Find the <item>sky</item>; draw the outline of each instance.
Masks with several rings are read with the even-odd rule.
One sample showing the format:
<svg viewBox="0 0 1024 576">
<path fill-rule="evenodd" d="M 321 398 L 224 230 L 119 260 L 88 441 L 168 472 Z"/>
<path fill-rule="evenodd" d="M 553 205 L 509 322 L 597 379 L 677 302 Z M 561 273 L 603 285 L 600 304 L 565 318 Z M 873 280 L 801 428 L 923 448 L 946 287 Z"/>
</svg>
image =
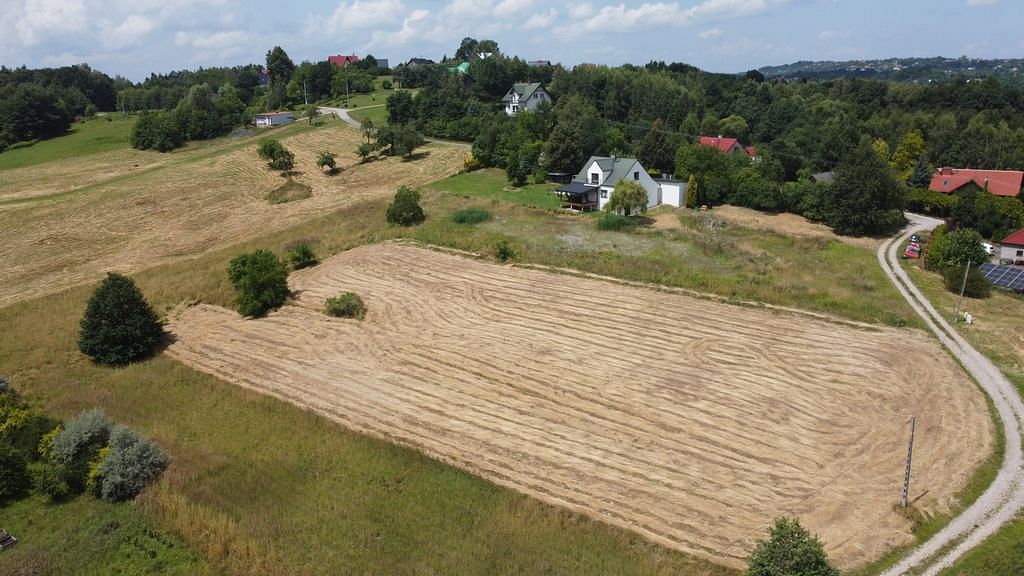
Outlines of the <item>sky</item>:
<svg viewBox="0 0 1024 576">
<path fill-rule="evenodd" d="M 153 72 L 264 62 L 267 50 L 280 44 L 295 62 L 323 60 L 334 54 L 372 54 L 396 64 L 414 56 L 434 59 L 453 54 L 463 37 L 496 39 L 502 52 L 529 60 L 544 59 L 570 66 L 583 62 L 612 65 L 658 60 L 687 63 L 713 72 L 735 72 L 803 60 L 839 60 L 926 56 L 1005 58 L 1024 57 L 1024 36 L 1018 30 L 1024 15 L 1024 0 L 685 0 L 674 2 L 614 2 L 591 0 L 564 3 L 534 0 L 248 0 L 0 0 L 0 65 L 46 67 L 85 63 L 106 73 L 140 81 Z"/>
</svg>

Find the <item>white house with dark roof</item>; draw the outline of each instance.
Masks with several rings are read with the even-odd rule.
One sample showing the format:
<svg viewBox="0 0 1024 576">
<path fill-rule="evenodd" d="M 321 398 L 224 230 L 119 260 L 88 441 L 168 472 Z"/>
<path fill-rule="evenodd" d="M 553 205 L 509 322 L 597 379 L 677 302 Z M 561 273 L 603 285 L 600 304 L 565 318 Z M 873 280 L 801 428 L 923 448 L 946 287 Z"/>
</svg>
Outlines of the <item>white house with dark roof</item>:
<svg viewBox="0 0 1024 576">
<path fill-rule="evenodd" d="M 552 100 L 549 94 L 545 91 L 540 83 L 516 83 L 501 100 L 505 103 L 505 108 L 506 114 L 513 116 L 522 111 L 533 111 L 543 102 L 551 103 Z"/>
<path fill-rule="evenodd" d="M 663 203 L 678 207 L 685 203 L 686 182 L 668 178 L 657 180 L 651 177 L 637 159 L 625 158 L 592 156 L 572 181 L 559 187 L 555 192 L 561 199 L 562 208 L 582 211 L 603 210 L 608 202 L 617 183 L 624 179 L 634 180 L 646 190 L 648 199 L 647 208 L 652 208 Z"/>
</svg>

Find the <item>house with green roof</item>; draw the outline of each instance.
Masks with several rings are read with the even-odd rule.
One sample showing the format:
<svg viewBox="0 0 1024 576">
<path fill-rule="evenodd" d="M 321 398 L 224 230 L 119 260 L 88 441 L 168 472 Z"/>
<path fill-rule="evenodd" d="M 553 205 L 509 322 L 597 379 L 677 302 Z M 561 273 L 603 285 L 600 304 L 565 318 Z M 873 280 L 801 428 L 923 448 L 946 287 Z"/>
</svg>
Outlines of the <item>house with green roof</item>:
<svg viewBox="0 0 1024 576">
<path fill-rule="evenodd" d="M 505 108 L 506 114 L 513 116 L 522 111 L 533 111 L 543 102 L 551 103 L 552 100 L 549 94 L 545 91 L 540 83 L 516 83 L 501 100 L 505 103 Z"/>
<path fill-rule="evenodd" d="M 616 185 L 623 179 L 634 180 L 646 190 L 648 199 L 647 207 L 652 208 L 663 203 L 678 207 L 682 205 L 685 200 L 686 183 L 672 178 L 656 180 L 650 176 L 638 160 L 630 158 L 592 156 L 572 181 L 559 187 L 554 192 L 560 196 L 562 208 L 581 211 L 604 210 Z"/>
</svg>

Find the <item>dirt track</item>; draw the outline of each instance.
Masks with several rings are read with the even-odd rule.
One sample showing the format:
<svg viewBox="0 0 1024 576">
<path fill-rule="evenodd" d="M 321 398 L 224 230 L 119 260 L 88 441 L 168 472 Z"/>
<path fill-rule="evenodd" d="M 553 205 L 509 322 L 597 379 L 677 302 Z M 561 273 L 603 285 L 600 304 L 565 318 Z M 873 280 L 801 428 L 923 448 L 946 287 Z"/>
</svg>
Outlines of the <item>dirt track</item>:
<svg viewBox="0 0 1024 576">
<path fill-rule="evenodd" d="M 925 511 L 944 511 L 975 465 L 988 453 L 993 437 L 983 397 L 933 341 L 917 331 L 861 328 L 802 316 L 729 305 L 595 280 L 495 265 L 412 247 L 389 244 L 356 248 L 291 277 L 298 302 L 260 320 L 243 320 L 231 311 L 207 305 L 187 309 L 168 326 L 176 337 L 170 355 L 224 379 L 310 407 L 354 429 L 403 443 L 541 499 L 634 530 L 657 542 L 737 567 L 774 516 L 794 514 L 821 536 L 837 564 L 846 568 L 876 557 L 893 545 L 909 541 L 909 522 L 893 511 L 901 488 L 908 416 L 919 415 L 912 496 Z M 370 310 L 364 322 L 330 319 L 320 312 L 324 298 L 349 289 L 361 293 Z"/>
<path fill-rule="evenodd" d="M 467 151 L 443 145 L 427 145 L 424 158 L 409 162 L 394 158 L 359 165 L 354 151 L 361 140 L 359 131 L 336 124 L 283 139 L 283 143 L 296 154 L 296 180 L 311 187 L 312 198 L 271 206 L 265 196 L 285 181 L 255 156 L 256 139 L 240 147 L 230 139 L 168 155 L 154 152 L 120 151 L 75 159 L 70 166 L 78 172 L 66 173 L 63 161 L 3 172 L 3 182 L 0 186 L 0 262 L 4 263 L 4 280 L 0 285 L 0 306 L 94 280 L 107 271 L 131 272 L 239 242 L 321 215 L 352 203 L 393 194 L 400 184 L 419 185 L 450 175 L 460 168 Z M 323 150 L 336 151 L 343 172 L 330 178 L 314 168 L 317 155 Z M 34 179 L 46 186 L 19 186 Z"/>
</svg>

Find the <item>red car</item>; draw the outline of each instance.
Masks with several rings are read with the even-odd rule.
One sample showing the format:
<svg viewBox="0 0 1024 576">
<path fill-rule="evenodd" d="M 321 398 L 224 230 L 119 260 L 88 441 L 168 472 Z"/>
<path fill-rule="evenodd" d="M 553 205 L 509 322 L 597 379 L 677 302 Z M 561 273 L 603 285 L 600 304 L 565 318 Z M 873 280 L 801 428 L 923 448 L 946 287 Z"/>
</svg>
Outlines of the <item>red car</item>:
<svg viewBox="0 0 1024 576">
<path fill-rule="evenodd" d="M 904 252 L 902 256 L 905 259 L 916 259 L 920 258 L 920 252 L 921 250 L 919 245 L 915 245 L 916 243 L 908 245 Z"/>
</svg>

